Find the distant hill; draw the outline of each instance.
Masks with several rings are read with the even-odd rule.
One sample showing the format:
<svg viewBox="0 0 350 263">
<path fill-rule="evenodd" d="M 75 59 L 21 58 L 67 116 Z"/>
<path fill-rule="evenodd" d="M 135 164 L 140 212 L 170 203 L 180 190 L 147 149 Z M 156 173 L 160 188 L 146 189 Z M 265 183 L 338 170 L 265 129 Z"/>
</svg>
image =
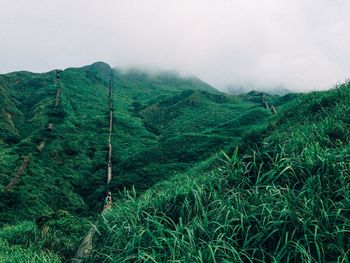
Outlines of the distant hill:
<svg viewBox="0 0 350 263">
<path fill-rule="evenodd" d="M 273 95 L 277 95 L 282 96 L 292 92 L 288 89 L 282 86 L 273 87 L 267 88 L 269 87 L 260 87 L 249 84 L 245 85 L 230 85 L 225 88 L 224 91 L 229 94 L 234 95 L 240 95 L 248 93 L 252 91 L 264 92 Z"/>
<path fill-rule="evenodd" d="M 281 106 L 290 101 L 302 95 L 302 93 L 288 93 L 284 95 L 273 95 L 269 93 L 258 91 L 253 90 L 245 94 L 242 94 L 239 96 L 242 100 L 257 103 L 261 103 L 263 99 L 273 106 L 277 107 Z"/>
</svg>

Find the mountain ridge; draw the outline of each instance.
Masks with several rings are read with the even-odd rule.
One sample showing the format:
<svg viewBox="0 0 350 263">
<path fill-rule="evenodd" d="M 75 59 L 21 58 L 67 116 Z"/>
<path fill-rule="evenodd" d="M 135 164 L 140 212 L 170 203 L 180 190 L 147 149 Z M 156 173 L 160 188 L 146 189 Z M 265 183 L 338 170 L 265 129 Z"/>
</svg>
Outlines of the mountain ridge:
<svg viewBox="0 0 350 263">
<path fill-rule="evenodd" d="M 102 207 L 105 194 L 106 168 L 108 152 L 109 110 L 108 101 L 110 80 L 113 86 L 113 102 L 114 112 L 112 150 L 112 171 L 114 175 L 110 183 L 116 204 L 124 198 L 123 192 L 134 191 L 138 197 L 159 183 L 167 181 L 200 166 L 221 150 L 231 151 L 234 146 L 239 144 L 249 131 L 265 127 L 274 117 L 271 111 L 264 108 L 259 98 L 245 100 L 238 96 L 231 96 L 216 90 L 209 85 L 197 79 L 185 78 L 172 74 L 149 75 L 132 72 L 125 74 L 103 62 L 98 62 L 84 67 L 55 70 L 45 73 L 30 73 L 16 72 L 0 76 L 1 100 L 5 102 L 0 109 L 2 113 L 0 135 L 0 196 L 3 201 L 0 205 L 0 243 L 6 251 L 13 247 L 21 258 L 27 250 L 32 251 L 32 258 L 43 252 L 47 257 L 65 261 L 73 257 L 81 239 L 89 229 L 89 221 L 94 221 Z M 6 187 L 27 156 L 31 157 L 16 186 L 7 191 Z M 11 112 L 14 126 L 18 131 L 12 129 L 7 112 Z"/>
</svg>

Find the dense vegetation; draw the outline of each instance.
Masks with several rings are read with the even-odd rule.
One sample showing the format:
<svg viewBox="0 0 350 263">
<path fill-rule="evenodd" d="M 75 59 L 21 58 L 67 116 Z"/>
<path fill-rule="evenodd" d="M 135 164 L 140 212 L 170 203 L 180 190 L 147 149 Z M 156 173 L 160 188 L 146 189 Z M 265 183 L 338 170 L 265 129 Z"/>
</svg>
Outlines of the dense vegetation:
<svg viewBox="0 0 350 263">
<path fill-rule="evenodd" d="M 269 124 L 246 135 L 239 146 L 229 153 L 223 153 L 204 162 L 185 173 L 179 174 L 169 180 L 157 184 L 139 197 L 133 191 L 125 192 L 123 200 L 104 216 L 104 220 L 98 226 L 99 235 L 94 244 L 95 250 L 89 261 L 121 262 L 349 262 L 350 246 L 349 189 L 350 185 L 349 168 L 350 83 L 347 83 L 327 92 L 315 92 L 299 97 L 282 108 L 276 117 Z"/>
<path fill-rule="evenodd" d="M 235 96 L 223 94 L 196 78 L 182 78 L 173 73 L 148 74 L 135 70 L 124 72 L 112 69 L 102 62 L 81 68 L 69 68 L 60 73 L 56 71 L 40 74 L 17 72 L 0 75 L 0 262 L 63 262 L 72 259 L 91 222 L 97 222 L 92 251 L 86 262 L 347 262 L 350 254 L 349 184 L 350 84 L 346 83 L 329 91 L 279 96 L 256 92 Z M 109 112 L 108 103 L 108 85 L 111 80 L 113 85 L 114 126 L 113 131 L 113 177 L 109 187 L 113 193 L 114 207 L 99 217 L 106 189 L 107 153 Z M 30 157 L 27 168 L 12 189 L 7 187 L 26 158 Z M 58 88 L 62 91 L 59 103 L 54 106 Z M 276 114 L 265 108 L 267 104 L 278 109 Z M 39 148 L 45 138 L 45 148 Z"/>
<path fill-rule="evenodd" d="M 105 63 L 96 63 L 89 66 L 39 74 L 27 72 L 16 72 L 0 76 L 0 114 L 1 118 L 0 133 L 0 261 L 12 262 L 25 261 L 65 261 L 73 257 L 80 241 L 89 228 L 90 222 L 94 222 L 103 205 L 107 167 L 108 101 L 108 84 L 112 75 L 115 118 L 113 130 L 113 179 L 110 185 L 117 205 L 126 191 L 134 189 L 137 197 L 160 182 L 164 182 L 203 165 L 203 161 L 222 149 L 228 150 L 241 141 L 242 136 L 248 131 L 262 127 L 272 118 L 271 112 L 262 107 L 259 94 L 254 94 L 249 99 L 223 94 L 196 78 L 182 78 L 170 72 L 151 75 L 135 70 L 124 72 L 113 70 Z M 8 187 L 13 178 L 19 175 L 12 187 Z M 60 98 L 57 104 L 56 97 L 60 88 Z M 23 168 L 23 173 L 17 172 Z"/>
</svg>

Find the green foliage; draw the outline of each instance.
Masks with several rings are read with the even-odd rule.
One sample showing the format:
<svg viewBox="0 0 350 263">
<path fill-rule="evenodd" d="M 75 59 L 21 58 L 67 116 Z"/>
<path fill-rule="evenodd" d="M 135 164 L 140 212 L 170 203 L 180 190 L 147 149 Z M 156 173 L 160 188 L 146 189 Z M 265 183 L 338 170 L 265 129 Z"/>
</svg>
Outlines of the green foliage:
<svg viewBox="0 0 350 263">
<path fill-rule="evenodd" d="M 148 188 L 160 180 L 172 176 L 174 172 L 184 171 L 192 166 L 197 162 L 209 157 L 220 149 L 238 144 L 243 133 L 254 128 L 257 124 L 265 122 L 272 116 L 268 110 L 257 108 L 255 104 L 248 102 L 242 102 L 238 97 L 230 96 L 217 92 L 213 93 L 203 90 L 201 86 L 186 90 L 181 89 L 171 90 L 167 85 L 161 86 L 156 82 L 151 85 L 157 85 L 158 91 L 158 96 L 153 97 L 151 88 L 147 98 L 153 98 L 146 100 L 138 94 L 139 89 L 149 89 L 148 82 L 140 83 L 138 87 L 123 88 L 124 78 L 129 78 L 131 75 L 116 75 L 114 82 L 117 91 L 114 97 L 114 107 L 117 114 L 117 119 L 114 129 L 117 133 L 113 142 L 113 149 L 118 149 L 115 153 L 113 171 L 119 175 L 111 181 L 116 190 L 121 190 L 125 187 L 129 190 L 133 185 L 140 191 Z M 133 97 L 129 94 L 133 92 Z"/>
<path fill-rule="evenodd" d="M 98 225 L 99 238 L 94 241 L 95 251 L 88 261 L 93 262 L 349 262 L 350 246 L 349 232 L 350 232 L 349 208 L 350 199 L 349 146 L 348 125 L 350 84 L 347 83 L 331 91 L 304 95 L 290 103 L 279 112 L 276 121 L 247 133 L 245 140 L 255 139 L 258 144 L 250 143 L 252 149 L 235 150 L 229 155 L 224 153 L 218 157 L 221 161 L 221 165 L 217 165 L 212 159 L 208 161 L 209 171 L 199 166 L 155 185 L 139 197 L 135 191 L 126 191 L 114 209 L 105 214 L 104 220 Z"/>
<path fill-rule="evenodd" d="M 348 143 L 350 137 L 349 128 L 350 123 L 349 118 L 350 109 L 348 106 L 350 102 L 350 84 L 346 83 L 332 90 L 325 92 L 314 92 L 300 97 L 284 107 L 278 116 L 276 124 L 279 128 L 277 132 L 271 135 L 268 140 L 274 143 L 286 143 L 286 150 L 293 152 L 295 151 L 300 152 L 306 147 L 318 144 L 322 149 L 335 148 Z M 287 141 L 286 138 L 292 138 Z"/>
<path fill-rule="evenodd" d="M 134 70 L 127 72 L 113 70 L 106 64 L 99 62 L 82 68 L 70 68 L 61 72 L 58 80 L 56 71 L 40 74 L 17 72 L 0 76 L 0 201 L 0 256 L 9 261 L 8 254 L 13 253 L 16 260 L 46 262 L 66 261 L 72 258 L 82 237 L 89 228 L 88 221 L 94 221 L 102 208 L 106 187 L 107 160 L 109 123 L 108 86 L 111 80 L 113 84 L 113 115 L 114 121 L 112 141 L 113 154 L 112 161 L 113 177 L 109 186 L 113 193 L 113 200 L 122 207 L 124 203 L 130 205 L 123 194 L 133 189 L 133 203 L 155 191 L 154 196 L 166 189 L 169 194 L 166 200 L 154 201 L 157 208 L 163 211 L 165 205 L 164 213 L 177 224 L 179 212 L 185 214 L 178 206 L 188 199 L 195 201 L 197 197 L 187 195 L 191 189 L 198 189 L 212 180 L 215 188 L 217 172 L 211 173 L 219 161 L 209 158 L 222 149 L 230 151 L 242 142 L 242 137 L 248 138 L 249 131 L 256 131 L 258 143 L 263 137 L 257 130 L 266 127 L 275 117 L 252 98 L 245 98 L 223 94 L 196 78 L 183 78 L 171 72 L 150 74 Z M 346 140 L 347 130 L 334 125 L 329 118 L 327 136 L 338 141 Z M 13 188 L 7 191 L 6 187 L 16 175 L 26 156 L 30 156 L 29 164 Z M 279 97 L 275 96 L 268 100 L 281 106 L 288 98 L 278 104 Z M 56 95 L 59 88 L 61 95 L 56 106 Z M 146 212 L 152 212 L 153 205 L 147 205 Z M 165 253 L 160 259 L 167 258 Z M 126 211 L 132 211 L 125 206 Z"/>
<path fill-rule="evenodd" d="M 0 261 L 3 262 L 13 263 L 22 262 L 27 262 L 50 263 L 58 263 L 62 261 L 53 253 L 46 251 L 38 251 L 32 248 L 28 248 L 26 249 L 20 246 L 13 245 L 9 245 L 7 241 L 3 239 L 0 238 Z"/>
<path fill-rule="evenodd" d="M 13 256 L 14 259 L 21 260 L 35 260 L 34 262 L 60 262 L 65 259 L 73 257 L 76 249 L 76 245 L 80 240 L 80 236 L 82 236 L 88 227 L 87 221 L 79 219 L 69 214 L 68 212 L 61 210 L 55 213 L 48 213 L 47 215 L 39 217 L 36 221 L 36 223 L 27 221 L 22 222 L 16 225 L 6 226 L 0 231 L 0 252 L 0 257 L 9 258 L 11 257 L 10 252 L 19 255 Z M 31 252 L 26 257 L 25 253 L 26 251 Z M 5 261 L 8 262 L 24 262 L 22 261 Z M 55 252 L 53 253 L 47 253 L 47 251 Z M 60 258 L 55 255 L 60 255 Z"/>
</svg>

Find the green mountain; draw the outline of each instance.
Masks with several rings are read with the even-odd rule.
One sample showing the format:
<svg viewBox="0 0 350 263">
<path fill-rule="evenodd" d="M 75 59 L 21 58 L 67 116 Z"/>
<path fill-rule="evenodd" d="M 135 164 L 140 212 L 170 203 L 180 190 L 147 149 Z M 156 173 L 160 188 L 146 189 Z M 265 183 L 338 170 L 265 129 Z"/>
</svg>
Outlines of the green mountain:
<svg viewBox="0 0 350 263">
<path fill-rule="evenodd" d="M 0 158 L 0 193 L 1 197 L 0 224 L 1 255 L 13 250 L 18 258 L 27 255 L 31 257 L 53 258 L 64 261 L 73 257 L 81 239 L 89 229 L 89 222 L 94 222 L 102 208 L 106 191 L 109 121 L 109 84 L 113 85 L 112 98 L 113 109 L 112 160 L 113 178 L 108 186 L 116 203 L 124 199 L 125 192 L 134 189 L 137 196 L 155 185 L 192 169 L 222 149 L 230 150 L 241 141 L 242 136 L 250 130 L 264 125 L 273 114 L 258 103 L 243 100 L 239 97 L 225 95 L 197 78 L 183 78 L 173 73 L 165 72 L 151 75 L 137 70 L 123 72 L 100 62 L 80 68 L 71 68 L 39 74 L 27 72 L 16 72 L 0 76 L 1 99 Z"/>
<path fill-rule="evenodd" d="M 187 171 L 155 185 L 140 196 L 126 193 L 123 201 L 105 214 L 105 218 L 97 226 L 98 234 L 93 244 L 94 251 L 87 262 L 149 262 L 166 262 L 171 259 L 180 262 L 348 262 L 350 245 L 349 193 L 350 181 L 349 167 L 350 139 L 349 124 L 350 82 L 326 92 L 315 92 L 299 96 L 279 109 L 277 114 L 268 120 L 268 125 L 259 129 L 252 130 L 245 135 L 239 146 L 235 151 L 224 153 L 200 163 Z M 248 94 L 249 98 L 258 94 Z"/>
<path fill-rule="evenodd" d="M 346 262 L 350 242 L 347 234 L 350 226 L 347 214 L 348 197 L 349 111 L 349 83 L 330 91 L 306 94 L 271 95 L 259 92 L 251 92 L 238 96 L 224 94 L 198 79 L 181 77 L 171 72 L 151 74 L 137 70 L 121 71 L 99 62 L 80 68 L 71 68 L 43 73 L 16 72 L 0 76 L 0 262 L 64 262 L 73 260 L 83 239 L 92 242 L 92 247 L 81 260 L 87 262 L 256 262 L 263 261 L 322 262 L 327 261 Z M 102 212 L 106 191 L 112 191 L 113 207 Z M 110 148 L 112 177 L 106 186 Z M 109 142 L 110 127 L 112 132 L 110 147 Z"/>
</svg>

